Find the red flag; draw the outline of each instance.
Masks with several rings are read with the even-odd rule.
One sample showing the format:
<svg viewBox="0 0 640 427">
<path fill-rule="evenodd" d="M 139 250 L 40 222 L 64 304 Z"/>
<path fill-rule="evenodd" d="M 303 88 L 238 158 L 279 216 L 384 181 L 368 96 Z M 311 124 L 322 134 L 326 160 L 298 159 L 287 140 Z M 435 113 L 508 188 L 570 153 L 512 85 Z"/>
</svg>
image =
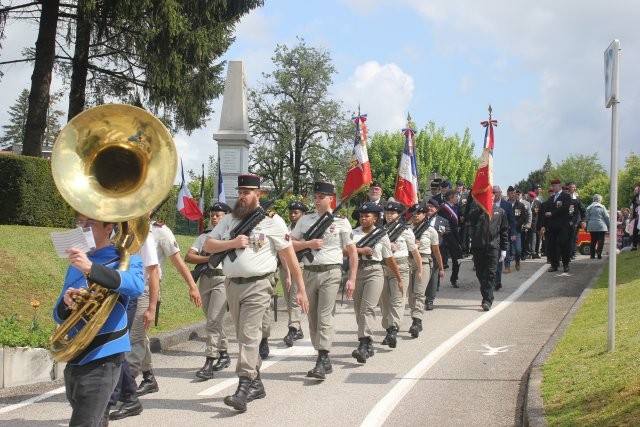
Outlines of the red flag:
<svg viewBox="0 0 640 427">
<path fill-rule="evenodd" d="M 405 144 L 399 167 L 394 197 L 397 201 L 402 203 L 406 206 L 411 206 L 418 202 L 418 182 L 417 163 L 415 153 L 415 131 L 411 129 L 409 124 L 410 116 L 408 116 L 407 128 L 403 129 L 405 137 Z"/>
<path fill-rule="evenodd" d="M 198 204 L 192 196 L 188 188 L 184 179 L 184 174 L 183 167 L 181 163 L 182 182 L 178 196 L 177 205 L 177 210 L 186 218 L 190 220 L 197 220 L 202 218 L 203 216 Z"/>
<path fill-rule="evenodd" d="M 342 201 L 352 194 L 361 190 L 367 185 L 372 182 L 372 176 L 370 168 L 370 164 L 367 151 L 367 143 L 366 114 L 353 117 L 356 127 L 356 135 L 354 141 L 354 147 L 351 159 L 349 164 L 344 186 L 341 196 Z"/>
<path fill-rule="evenodd" d="M 481 122 L 482 126 L 486 127 L 484 144 L 482 156 L 480 162 L 472 188 L 471 192 L 474 199 L 483 210 L 488 214 L 490 219 L 492 215 L 493 193 L 493 159 L 494 137 L 493 126 L 497 126 L 497 121 L 491 119 L 491 107 L 489 107 L 489 120 Z"/>
</svg>

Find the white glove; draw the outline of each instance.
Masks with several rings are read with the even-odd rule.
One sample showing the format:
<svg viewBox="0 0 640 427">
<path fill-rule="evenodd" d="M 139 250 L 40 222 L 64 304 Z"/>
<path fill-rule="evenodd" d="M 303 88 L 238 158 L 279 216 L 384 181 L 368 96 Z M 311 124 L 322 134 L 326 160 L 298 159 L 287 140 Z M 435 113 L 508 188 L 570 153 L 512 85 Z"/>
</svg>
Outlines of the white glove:
<svg viewBox="0 0 640 427">
<path fill-rule="evenodd" d="M 499 262 L 501 262 L 505 259 L 506 255 L 506 250 L 500 252 Z"/>
</svg>

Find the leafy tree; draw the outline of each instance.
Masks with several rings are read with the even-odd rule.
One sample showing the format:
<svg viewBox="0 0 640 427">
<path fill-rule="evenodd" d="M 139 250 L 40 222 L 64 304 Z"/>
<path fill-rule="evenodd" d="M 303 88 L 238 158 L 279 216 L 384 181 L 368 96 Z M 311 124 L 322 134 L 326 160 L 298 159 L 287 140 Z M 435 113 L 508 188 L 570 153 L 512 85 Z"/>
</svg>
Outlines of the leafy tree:
<svg viewBox="0 0 640 427">
<path fill-rule="evenodd" d="M 579 196 L 586 208 L 593 200 L 593 196 L 596 194 L 600 194 L 603 198 L 602 204 L 608 207 L 610 200 L 610 181 L 609 176 L 605 173 L 598 173 L 586 184 L 578 189 Z"/>
<path fill-rule="evenodd" d="M 0 144 L 4 146 L 15 144 L 21 144 L 24 140 L 25 129 L 28 110 L 29 91 L 25 88 L 20 94 L 14 105 L 9 108 L 9 113 L 10 119 L 8 125 L 1 126 L 5 131 L 4 135 L 0 138 Z M 60 130 L 60 118 L 65 114 L 60 110 L 55 109 L 55 104 L 63 96 L 62 92 L 58 92 L 51 96 L 46 119 L 46 127 L 42 145 L 47 146 L 52 146 Z"/>
<path fill-rule="evenodd" d="M 523 191 L 527 191 L 532 188 L 534 184 L 539 184 L 545 188 L 547 187 L 551 179 L 549 175 L 552 168 L 552 164 L 549 155 L 547 158 L 542 168 L 530 172 L 528 177 L 516 183 L 516 187 L 520 188 Z"/>
<path fill-rule="evenodd" d="M 445 135 L 445 128 L 436 128 L 435 122 L 429 122 L 425 127 L 416 133 L 415 138 L 417 162 L 420 185 L 422 194 L 427 189 L 426 176 L 432 172 L 438 172 L 454 182 L 458 180 L 464 181 L 467 187 L 471 187 L 478 164 L 478 159 L 473 155 L 474 145 L 470 140 L 470 134 L 467 128 L 462 138 L 456 134 L 452 136 Z M 399 130 L 393 133 L 375 133 L 371 139 L 371 144 L 368 151 L 373 178 L 381 182 L 384 197 L 388 198 L 394 195 L 399 162 L 404 148 L 405 140 L 404 134 Z"/>
<path fill-rule="evenodd" d="M 251 148 L 250 168 L 270 182 L 278 192 L 289 182 L 293 183 L 293 193 L 298 194 L 309 188 L 314 180 L 324 179 L 339 182 L 346 166 L 346 159 L 352 148 L 351 142 L 354 131 L 352 125 L 344 118 L 349 116 L 342 110 L 341 102 L 330 99 L 328 90 L 335 72 L 329 53 L 306 45 L 304 39 L 299 38 L 297 45 L 292 48 L 282 45 L 277 46 L 272 60 L 277 69 L 271 73 L 263 73 L 264 80 L 257 89 L 249 89 L 249 120 L 253 135 L 257 141 Z"/>
<path fill-rule="evenodd" d="M 590 181 L 595 176 L 599 174 L 606 173 L 604 167 L 600 162 L 598 158 L 598 153 L 590 155 L 580 155 L 570 154 L 563 162 L 558 164 L 550 170 L 548 177 L 561 179 L 563 183 L 568 181 L 572 181 L 576 184 L 578 191 Z"/>
<path fill-rule="evenodd" d="M 621 207 L 630 206 L 633 195 L 633 191 L 637 183 L 640 183 L 640 157 L 633 152 L 632 151 L 625 160 L 625 168 L 619 172 L 618 179 L 618 206 Z"/>
</svg>

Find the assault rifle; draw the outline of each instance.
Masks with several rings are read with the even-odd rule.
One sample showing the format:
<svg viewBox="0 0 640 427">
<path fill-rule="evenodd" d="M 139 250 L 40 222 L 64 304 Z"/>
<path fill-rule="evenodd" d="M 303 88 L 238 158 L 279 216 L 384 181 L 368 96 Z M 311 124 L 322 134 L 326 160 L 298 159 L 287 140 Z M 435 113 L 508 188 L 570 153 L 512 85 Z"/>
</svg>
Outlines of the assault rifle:
<svg viewBox="0 0 640 427">
<path fill-rule="evenodd" d="M 406 228 L 406 224 L 404 218 L 405 214 L 409 208 L 406 208 L 403 212 L 398 215 L 395 219 L 385 225 L 385 229 L 388 235 L 391 242 L 394 243 Z"/>
<path fill-rule="evenodd" d="M 387 234 L 386 227 L 375 227 L 374 229 L 356 243 L 356 248 L 361 248 L 368 247 L 372 248 Z M 367 258 L 371 259 L 371 256 L 367 256 Z"/>
<path fill-rule="evenodd" d="M 267 211 L 275 201 L 284 196 L 284 195 L 292 186 L 290 183 L 283 191 L 274 198 L 269 200 L 262 205 L 264 206 L 258 206 L 252 213 L 248 215 L 238 224 L 232 229 L 229 236 L 229 240 L 233 240 L 240 235 L 244 235 L 248 237 L 253 229 L 266 217 Z M 228 255 L 231 262 L 234 262 L 237 257 L 236 248 L 234 248 L 212 254 L 209 258 L 209 263 L 212 268 L 216 268 Z"/>
<path fill-rule="evenodd" d="M 428 228 L 430 226 L 429 223 L 430 218 L 426 217 L 425 218 L 417 227 L 416 226 L 413 230 L 416 240 L 420 239 L 422 235 Z"/>
<path fill-rule="evenodd" d="M 196 265 L 192 271 L 190 272 L 193 279 L 196 284 L 202 273 L 204 273 L 209 267 L 208 261 L 204 263 L 196 264 Z M 210 256 L 211 254 L 204 252 L 200 253 L 201 256 Z"/>
<path fill-rule="evenodd" d="M 347 198 L 340 203 L 332 212 L 326 212 L 317 219 L 316 221 L 302 236 L 305 241 L 319 239 L 323 236 L 325 232 L 333 222 L 336 214 L 339 211 L 343 204 L 348 203 L 349 199 Z M 297 260 L 301 262 L 304 257 L 310 262 L 313 262 L 314 258 L 313 250 L 309 248 L 306 248 L 296 252 Z"/>
</svg>

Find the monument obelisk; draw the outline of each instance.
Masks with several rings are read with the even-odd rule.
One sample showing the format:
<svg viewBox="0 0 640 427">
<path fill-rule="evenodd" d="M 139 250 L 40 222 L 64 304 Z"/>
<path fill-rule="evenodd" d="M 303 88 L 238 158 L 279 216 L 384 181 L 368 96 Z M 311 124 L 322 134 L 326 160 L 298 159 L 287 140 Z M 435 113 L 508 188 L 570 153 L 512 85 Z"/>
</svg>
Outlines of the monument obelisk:
<svg viewBox="0 0 640 427">
<path fill-rule="evenodd" d="M 233 208 L 237 199 L 237 193 L 236 188 L 238 175 L 248 173 L 249 147 L 254 141 L 249 132 L 246 81 L 244 65 L 242 61 L 229 61 L 218 132 L 213 134 L 213 139 L 217 141 L 218 147 L 218 156 L 226 201 Z"/>
</svg>

